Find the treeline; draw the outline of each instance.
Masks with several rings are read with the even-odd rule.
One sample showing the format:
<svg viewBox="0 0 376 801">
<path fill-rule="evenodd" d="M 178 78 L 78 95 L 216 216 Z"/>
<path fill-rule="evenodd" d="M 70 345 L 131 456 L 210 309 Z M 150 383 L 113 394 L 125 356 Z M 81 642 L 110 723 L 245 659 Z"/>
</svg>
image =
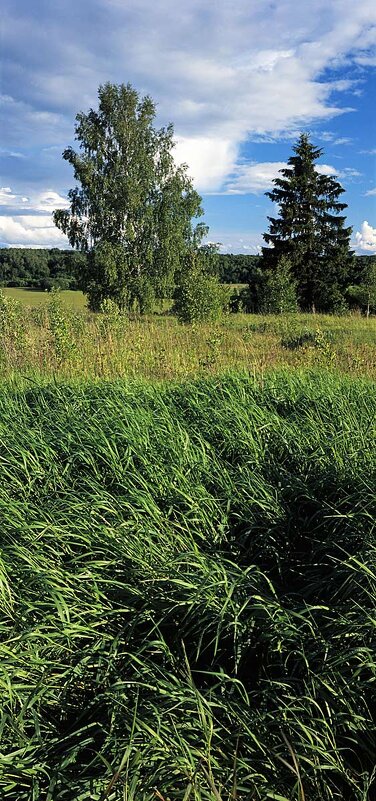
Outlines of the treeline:
<svg viewBox="0 0 376 801">
<path fill-rule="evenodd" d="M 218 254 L 216 267 L 218 276 L 220 281 L 227 284 L 249 284 L 258 269 L 260 265 L 260 256 L 256 255 L 234 254 Z"/>
<path fill-rule="evenodd" d="M 80 277 L 87 259 L 86 254 L 71 250 L 19 248 L 0 249 L 0 286 L 26 287 L 38 290 L 50 290 L 54 288 L 76 290 L 81 288 Z M 245 285 L 234 290 L 230 299 L 230 311 L 256 312 L 260 310 L 261 300 L 264 290 L 265 277 L 263 273 L 261 257 L 257 255 L 233 254 L 217 254 L 212 268 L 222 284 Z M 375 262 L 375 256 L 369 255 L 355 257 L 349 283 L 349 290 L 346 294 L 346 301 L 350 307 L 367 305 L 353 290 L 361 285 L 371 264 Z M 371 308 L 375 308 L 372 301 Z"/>
<path fill-rule="evenodd" d="M 78 289 L 80 272 L 87 256 L 74 250 L 18 248 L 2 248 L 0 252 L 0 286 L 19 286 L 32 287 L 43 290 L 52 288 L 71 289 Z M 260 277 L 261 256 L 256 255 L 234 254 L 217 254 L 215 270 L 222 284 L 242 284 L 255 285 Z M 369 255 L 356 256 L 351 277 L 349 283 L 356 285 L 360 282 L 363 271 L 375 256 Z"/>
<path fill-rule="evenodd" d="M 0 286 L 16 286 L 31 287 L 42 290 L 54 288 L 67 289 L 78 289 L 80 282 L 80 270 L 87 256 L 74 250 L 18 248 L 2 248 L 0 252 Z M 232 254 L 217 254 L 215 270 L 221 282 L 227 284 L 249 284 L 259 266 L 260 257 L 256 255 Z"/>
<path fill-rule="evenodd" d="M 237 312 L 255 313 L 268 311 L 266 300 L 275 301 L 274 306 L 269 311 L 278 312 L 278 304 L 282 296 L 291 289 L 288 277 L 286 286 L 280 285 L 274 286 L 269 277 L 261 256 L 223 254 L 218 257 L 217 269 L 221 283 L 245 285 L 235 287 L 230 298 L 230 311 Z M 343 310 L 359 308 L 368 313 L 376 311 L 376 255 L 362 255 L 354 257 L 350 263 L 347 285 L 343 292 Z M 277 283 L 281 276 L 281 271 L 276 279 Z M 272 298 L 276 290 L 278 298 Z"/>
<path fill-rule="evenodd" d="M 85 254 L 73 250 L 18 248 L 0 249 L 0 286 L 30 287 L 42 290 L 55 288 L 66 289 L 80 289 L 80 274 L 83 265 L 87 258 Z M 249 284 L 254 278 L 259 267 L 260 257 L 256 255 L 232 254 L 217 254 L 216 259 L 215 270 L 222 284 Z"/>
<path fill-rule="evenodd" d="M 0 250 L 0 286 L 27 287 L 42 290 L 49 290 L 53 288 L 68 289 L 79 289 L 79 275 L 86 258 L 83 254 L 71 250 L 49 249 L 14 248 Z"/>
</svg>

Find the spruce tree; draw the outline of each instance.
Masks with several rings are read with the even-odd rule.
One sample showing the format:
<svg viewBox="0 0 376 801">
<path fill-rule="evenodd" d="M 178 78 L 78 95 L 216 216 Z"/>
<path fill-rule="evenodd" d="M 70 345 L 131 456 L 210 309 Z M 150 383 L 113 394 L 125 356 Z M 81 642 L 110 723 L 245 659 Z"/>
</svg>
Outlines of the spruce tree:
<svg viewBox="0 0 376 801">
<path fill-rule="evenodd" d="M 265 194 L 279 207 L 279 217 L 268 217 L 270 224 L 268 233 L 264 234 L 264 240 L 272 247 L 264 247 L 262 251 L 262 267 L 269 271 L 275 269 L 284 255 L 291 263 L 292 273 L 296 280 L 299 303 L 302 309 L 329 311 L 336 310 L 344 305 L 343 295 L 353 261 L 353 254 L 350 250 L 349 243 L 352 229 L 345 226 L 346 218 L 341 214 L 348 206 L 339 199 L 345 190 L 334 177 L 321 174 L 316 170 L 316 163 L 324 151 L 311 144 L 308 134 L 302 134 L 293 149 L 295 153 L 288 159 L 288 165 L 274 181 L 274 188 Z"/>
</svg>

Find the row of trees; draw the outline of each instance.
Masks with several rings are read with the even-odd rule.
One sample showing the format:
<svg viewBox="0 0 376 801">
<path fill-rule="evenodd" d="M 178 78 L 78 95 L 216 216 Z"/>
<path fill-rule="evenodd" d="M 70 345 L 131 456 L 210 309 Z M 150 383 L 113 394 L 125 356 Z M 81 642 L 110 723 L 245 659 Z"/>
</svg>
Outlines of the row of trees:
<svg viewBox="0 0 376 801">
<path fill-rule="evenodd" d="M 0 286 L 19 286 L 45 290 L 54 288 L 67 289 L 77 289 L 79 285 L 79 277 L 83 268 L 83 263 L 86 259 L 84 254 L 71 250 L 20 248 L 2 248 L 0 252 Z"/>
<path fill-rule="evenodd" d="M 87 293 L 90 307 L 97 311 L 108 298 L 122 309 L 138 308 L 145 312 L 156 298 L 171 296 L 175 291 L 176 309 L 182 318 L 188 317 L 187 304 L 206 315 L 220 304 L 219 286 L 215 277 L 213 248 L 202 247 L 202 241 L 208 230 L 198 219 L 203 213 L 201 198 L 194 189 L 185 165 L 177 167 L 173 157 L 173 127 L 154 129 L 155 105 L 149 96 L 142 99 L 130 85 L 114 85 L 109 83 L 99 88 L 99 108 L 76 116 L 76 137 L 80 144 L 78 153 L 70 146 L 62 155 L 72 166 L 78 185 L 69 192 L 70 209 L 57 210 L 54 215 L 56 225 L 67 235 L 72 246 L 87 254 L 80 277 L 81 288 Z M 350 249 L 351 228 L 347 226 L 344 212 L 346 205 L 341 199 L 344 190 L 336 179 L 318 172 L 316 162 L 323 153 L 311 143 L 307 134 L 302 134 L 294 148 L 294 152 L 267 195 L 278 206 L 278 217 L 269 217 L 269 231 L 263 235 L 266 243 L 259 261 L 254 257 L 250 274 L 241 257 L 231 257 L 232 280 L 249 283 L 248 304 L 253 310 L 288 311 L 296 308 L 327 311 L 341 310 L 346 304 L 345 295 L 355 271 L 354 255 Z M 222 261 L 219 273 L 221 278 L 228 277 Z"/>
<path fill-rule="evenodd" d="M 235 312 L 239 311 L 254 312 L 273 310 L 277 312 L 281 305 L 284 310 L 291 291 L 291 269 L 288 264 L 287 275 L 282 265 L 269 275 L 262 268 L 262 258 L 256 255 L 234 254 L 221 254 L 201 251 L 201 264 L 206 257 L 206 272 L 200 272 L 201 281 L 199 286 L 190 286 L 193 276 L 192 268 L 181 283 L 184 296 L 196 293 L 195 303 L 201 305 L 203 316 L 207 313 L 207 301 L 213 294 L 213 282 L 216 288 L 215 278 L 219 278 L 220 284 L 232 284 L 232 293 L 215 291 L 215 307 L 218 311 L 218 297 L 220 302 L 229 303 L 230 311 Z M 20 248 L 0 249 L 0 286 L 17 286 L 40 290 L 61 289 L 79 289 L 82 273 L 87 269 L 87 254 L 71 250 Z M 366 311 L 376 311 L 376 256 L 357 256 L 352 263 L 350 283 L 345 292 L 345 300 L 350 307 L 362 307 Z M 175 297 L 176 311 L 179 306 L 179 299 Z M 293 305 L 297 296 L 293 294 Z"/>
</svg>

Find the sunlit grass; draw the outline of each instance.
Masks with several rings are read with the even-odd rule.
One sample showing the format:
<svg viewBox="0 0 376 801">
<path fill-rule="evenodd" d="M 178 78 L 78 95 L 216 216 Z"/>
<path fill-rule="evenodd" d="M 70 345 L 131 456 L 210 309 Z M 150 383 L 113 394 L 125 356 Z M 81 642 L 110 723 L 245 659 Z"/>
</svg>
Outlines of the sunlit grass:
<svg viewBox="0 0 376 801">
<path fill-rule="evenodd" d="M 3 376 L 29 376 L 69 378 L 77 377 L 94 378 L 141 377 L 149 379 L 175 379 L 221 373 L 233 368 L 259 373 L 274 367 L 322 367 L 355 375 L 376 376 L 376 318 L 367 319 L 360 316 L 298 315 L 276 316 L 248 315 L 226 315 L 219 323 L 183 326 L 173 317 L 164 313 L 130 319 L 125 316 L 91 314 L 87 310 L 70 308 L 64 300 L 64 292 L 55 297 L 46 292 L 47 300 L 38 308 L 31 308 L 8 296 L 2 303 L 0 334 L 0 363 Z"/>
<path fill-rule="evenodd" d="M 10 801 L 95 801 L 106 798 L 145 801 L 157 798 L 185 801 L 267 801 L 370 801 L 375 749 L 375 481 L 376 384 L 364 379 L 339 378 L 325 370 L 303 373 L 297 370 L 250 377 L 238 375 L 156 385 L 131 381 L 55 383 L 41 387 L 28 380 L 12 389 L 9 383 L 0 390 L 1 631 L 0 660 L 1 703 L 0 795 Z M 187 337 L 190 329 L 166 327 Z"/>
<path fill-rule="evenodd" d="M 12 287 L 4 287 L 2 290 L 6 296 L 10 297 L 31 308 L 39 308 L 47 305 L 50 299 L 50 294 L 47 290 L 43 291 L 35 290 L 30 288 Z M 84 309 L 86 306 L 86 297 L 81 291 L 63 290 L 59 293 L 64 306 L 65 304 L 68 308 L 79 309 Z"/>
</svg>

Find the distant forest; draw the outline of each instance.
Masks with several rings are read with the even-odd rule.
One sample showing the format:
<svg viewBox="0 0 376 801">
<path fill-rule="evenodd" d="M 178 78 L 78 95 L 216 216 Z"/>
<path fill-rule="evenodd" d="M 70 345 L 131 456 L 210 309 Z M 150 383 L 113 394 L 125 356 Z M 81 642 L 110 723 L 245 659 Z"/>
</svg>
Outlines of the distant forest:
<svg viewBox="0 0 376 801">
<path fill-rule="evenodd" d="M 0 252 L 0 286 L 27 287 L 42 290 L 49 290 L 53 288 L 68 289 L 78 289 L 80 269 L 86 257 L 85 255 L 71 250 L 49 249 L 14 248 L 2 248 Z"/>
<path fill-rule="evenodd" d="M 85 254 L 70 250 L 49 249 L 13 248 L 1 248 L 0 253 L 0 286 L 18 286 L 34 288 L 40 290 L 49 290 L 53 288 L 70 289 L 78 289 L 80 282 L 79 278 L 83 263 L 86 258 Z M 260 257 L 256 255 L 234 254 L 218 254 L 216 268 L 220 281 L 227 284 L 253 284 L 257 279 L 257 274 L 259 269 Z M 357 257 L 354 264 L 354 272 L 348 284 L 358 284 L 366 264 L 373 256 L 363 255 Z"/>
</svg>

